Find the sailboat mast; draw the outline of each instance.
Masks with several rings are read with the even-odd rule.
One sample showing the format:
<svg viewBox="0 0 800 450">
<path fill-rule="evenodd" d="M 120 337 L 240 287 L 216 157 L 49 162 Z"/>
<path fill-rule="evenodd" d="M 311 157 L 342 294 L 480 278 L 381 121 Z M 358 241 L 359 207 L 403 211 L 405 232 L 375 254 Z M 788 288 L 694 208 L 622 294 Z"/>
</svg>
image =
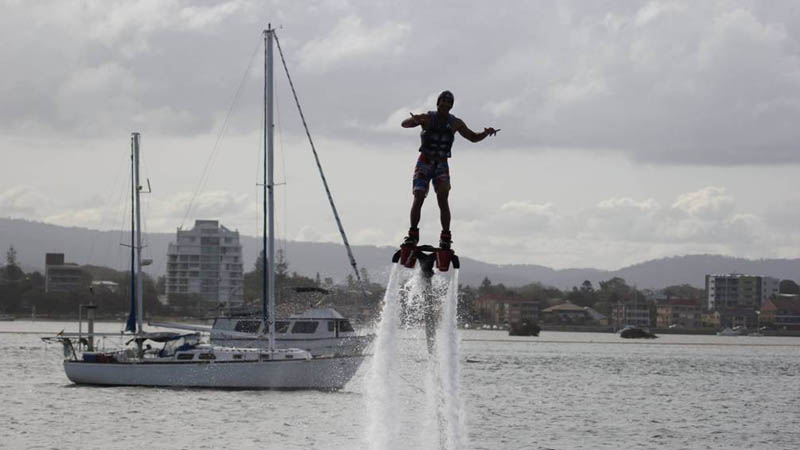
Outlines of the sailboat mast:
<svg viewBox="0 0 800 450">
<path fill-rule="evenodd" d="M 136 296 L 135 253 L 135 198 L 136 185 L 135 166 L 135 155 L 136 149 L 135 137 L 136 133 L 132 133 L 131 138 L 131 226 L 130 259 L 131 257 L 130 274 L 130 307 L 128 319 L 126 323 L 125 331 L 136 333 L 136 304 L 135 300 Z"/>
<path fill-rule="evenodd" d="M 139 158 L 140 144 L 140 133 L 134 132 L 132 135 L 134 150 L 135 181 L 134 188 L 135 195 L 136 237 L 136 294 L 137 316 L 137 335 L 143 332 L 142 324 L 143 310 L 142 290 L 143 292 L 143 282 L 141 274 L 142 270 L 142 260 L 141 256 L 142 252 L 141 225 L 140 196 L 141 187 L 140 182 Z"/>
<path fill-rule="evenodd" d="M 264 32 L 265 38 L 265 79 L 264 91 L 265 101 L 264 105 L 265 153 L 265 178 L 264 183 L 265 205 L 264 232 L 266 239 L 264 253 L 266 261 L 264 281 L 264 303 L 269 302 L 268 312 L 270 336 L 270 350 L 275 351 L 275 286 L 274 263 L 275 250 L 274 233 L 274 175 L 273 152 L 274 131 L 273 114 L 273 31 L 270 24 Z"/>
</svg>

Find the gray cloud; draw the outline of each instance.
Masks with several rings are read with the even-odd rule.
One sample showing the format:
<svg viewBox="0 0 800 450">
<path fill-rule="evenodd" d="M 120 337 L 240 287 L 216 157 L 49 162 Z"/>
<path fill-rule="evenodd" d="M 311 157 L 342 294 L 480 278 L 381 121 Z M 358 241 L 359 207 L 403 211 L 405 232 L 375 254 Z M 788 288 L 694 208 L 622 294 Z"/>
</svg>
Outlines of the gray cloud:
<svg viewBox="0 0 800 450">
<path fill-rule="evenodd" d="M 511 254 L 521 262 L 545 261 L 559 267 L 580 267 L 589 265 L 585 261 L 603 260 L 607 263 L 624 265 L 650 258 L 699 253 L 716 253 L 732 255 L 771 256 L 784 255 L 783 249 L 796 248 L 798 237 L 790 231 L 774 226 L 758 215 L 738 211 L 735 199 L 722 187 L 708 186 L 695 191 L 681 194 L 668 206 L 651 199 L 637 200 L 627 197 L 607 198 L 593 207 L 573 213 L 563 213 L 553 204 L 538 204 L 522 201 L 511 201 L 499 206 L 487 205 L 486 209 L 469 219 L 458 218 L 454 224 L 460 249 L 492 261 L 508 261 Z M 481 221 L 480 214 L 491 219 Z"/>
<path fill-rule="evenodd" d="M 794 148 L 800 111 L 800 60 L 797 55 L 800 12 L 789 2 L 571 2 L 513 2 L 464 5 L 406 2 L 388 7 L 382 2 L 250 2 L 200 3 L 176 0 L 164 2 L 60 2 L 54 5 L 23 2 L 7 3 L 0 23 L 6 44 L 0 52 L 5 68 L 0 90 L 2 128 L 10 134 L 39 133 L 101 135 L 120 125 L 168 134 L 187 135 L 214 130 L 225 113 L 247 62 L 258 43 L 258 33 L 268 20 L 285 26 L 280 35 L 314 130 L 326 136 L 385 145 L 401 139 L 384 126 L 401 110 L 428 105 L 431 93 L 448 87 L 456 93 L 456 113 L 477 129 L 490 124 L 504 129 L 496 145 L 512 148 L 573 148 L 621 152 L 640 162 L 719 165 L 797 163 L 800 159 Z M 260 90 L 256 66 L 234 116 L 250 118 L 257 109 Z M 285 95 L 280 101 L 286 114 L 292 106 Z"/>
<path fill-rule="evenodd" d="M 19 186 L 0 191 L 0 213 L 3 217 L 18 218 L 38 218 L 42 208 L 47 202 L 47 198 L 31 188 L 24 186 Z"/>
</svg>

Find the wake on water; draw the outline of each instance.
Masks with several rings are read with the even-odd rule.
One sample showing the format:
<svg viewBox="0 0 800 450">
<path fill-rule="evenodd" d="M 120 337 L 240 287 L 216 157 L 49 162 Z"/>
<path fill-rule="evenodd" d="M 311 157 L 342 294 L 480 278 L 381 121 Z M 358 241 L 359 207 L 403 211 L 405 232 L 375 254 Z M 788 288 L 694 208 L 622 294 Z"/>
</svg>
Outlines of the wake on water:
<svg viewBox="0 0 800 450">
<path fill-rule="evenodd" d="M 373 355 L 366 377 L 366 404 L 368 416 L 367 443 L 371 450 L 390 450 L 411 448 L 456 450 L 466 448 L 468 441 L 460 389 L 460 365 L 457 323 L 458 269 L 454 269 L 451 276 L 438 271 L 431 281 L 431 293 L 426 293 L 427 285 L 418 268 L 412 271 L 393 264 L 374 343 Z M 429 354 L 424 338 L 414 340 L 416 353 L 424 353 L 422 380 L 410 380 L 401 374 L 400 362 L 405 358 L 400 347 L 399 331 L 402 324 L 401 314 L 405 314 L 405 325 L 419 329 L 426 315 L 433 313 L 439 317 L 432 350 Z M 405 412 L 413 389 L 423 396 L 421 411 L 412 405 L 413 412 Z M 426 294 L 435 300 L 432 305 L 426 303 Z M 421 441 L 411 444 L 408 434 Z"/>
</svg>

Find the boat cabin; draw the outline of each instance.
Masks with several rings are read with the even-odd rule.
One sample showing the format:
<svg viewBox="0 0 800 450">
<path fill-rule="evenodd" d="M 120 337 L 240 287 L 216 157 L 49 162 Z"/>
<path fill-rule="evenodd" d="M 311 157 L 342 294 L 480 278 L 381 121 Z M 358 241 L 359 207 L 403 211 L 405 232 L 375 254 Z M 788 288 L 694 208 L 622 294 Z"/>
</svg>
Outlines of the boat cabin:
<svg viewBox="0 0 800 450">
<path fill-rule="evenodd" d="M 349 321 L 334 309 L 327 308 L 323 309 L 313 309 L 297 315 L 293 315 L 289 319 L 275 320 L 275 332 L 279 339 L 294 338 L 306 339 L 311 338 L 331 338 L 346 337 L 355 335 L 355 330 Z M 261 334 L 268 335 L 268 323 L 263 323 L 262 318 L 219 317 L 214 320 L 211 335 L 213 340 L 228 332 L 243 333 L 256 335 Z"/>
</svg>

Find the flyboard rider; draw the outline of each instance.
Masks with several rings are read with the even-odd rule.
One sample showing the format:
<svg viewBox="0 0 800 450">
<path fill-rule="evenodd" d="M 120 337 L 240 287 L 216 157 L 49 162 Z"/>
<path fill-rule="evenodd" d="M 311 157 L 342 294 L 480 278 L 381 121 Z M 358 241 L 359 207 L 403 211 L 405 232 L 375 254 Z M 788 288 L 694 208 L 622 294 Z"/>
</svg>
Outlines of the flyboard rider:
<svg viewBox="0 0 800 450">
<path fill-rule="evenodd" d="M 449 113 L 454 103 L 454 95 L 449 91 L 445 90 L 437 98 L 437 110 L 421 114 L 410 113 L 411 117 L 404 120 L 401 125 L 406 128 L 422 127 L 420 152 L 413 176 L 413 201 L 410 214 L 410 228 L 403 245 L 416 246 L 419 241 L 419 232 L 418 225 L 420 221 L 421 209 L 429 189 L 429 184 L 433 182 L 439 207 L 442 230 L 440 236 L 439 248 L 450 249 L 452 242 L 450 227 L 451 215 L 448 201 L 448 197 L 451 187 L 448 160 L 451 156 L 451 150 L 456 132 L 469 141 L 477 143 L 489 136 L 494 136 L 499 130 L 490 127 L 479 133 L 474 132 L 460 119 Z"/>
</svg>

